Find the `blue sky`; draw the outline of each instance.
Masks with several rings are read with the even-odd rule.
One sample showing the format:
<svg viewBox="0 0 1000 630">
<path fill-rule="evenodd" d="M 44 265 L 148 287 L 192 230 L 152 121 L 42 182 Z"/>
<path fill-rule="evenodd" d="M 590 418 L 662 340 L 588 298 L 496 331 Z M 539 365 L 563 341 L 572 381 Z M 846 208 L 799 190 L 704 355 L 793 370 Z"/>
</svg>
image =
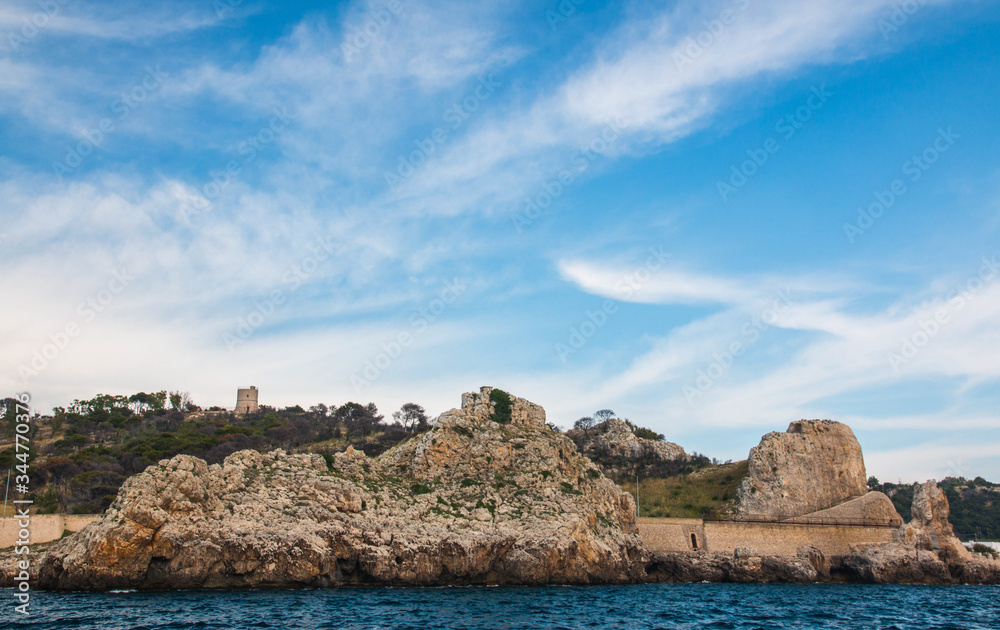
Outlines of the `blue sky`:
<svg viewBox="0 0 1000 630">
<path fill-rule="evenodd" d="M 375 401 L 385 414 L 412 400 L 436 414 L 458 404 L 460 393 L 489 383 L 542 404 L 557 425 L 608 407 L 686 447 L 722 459 L 742 459 L 762 434 L 801 418 L 831 418 L 850 423 L 865 448 L 869 471 L 885 480 L 981 475 L 1000 480 L 1000 156 L 1000 5 L 988 2 L 785 1 L 655 2 L 240 2 L 100 3 L 11 1 L 0 10 L 0 189 L 3 308 L 1 385 L 9 392 L 29 390 L 41 410 L 96 394 L 179 388 L 200 404 L 232 406 L 236 385 L 256 384 L 269 405 Z"/>
</svg>

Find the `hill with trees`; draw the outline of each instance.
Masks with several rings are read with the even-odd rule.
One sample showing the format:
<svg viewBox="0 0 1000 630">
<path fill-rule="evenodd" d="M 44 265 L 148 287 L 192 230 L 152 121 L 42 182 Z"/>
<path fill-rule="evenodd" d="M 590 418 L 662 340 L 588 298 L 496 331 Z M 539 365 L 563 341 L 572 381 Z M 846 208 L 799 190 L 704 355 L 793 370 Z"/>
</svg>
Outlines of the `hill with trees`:
<svg viewBox="0 0 1000 630">
<path fill-rule="evenodd" d="M 30 463 L 35 505 L 42 512 L 97 513 L 110 505 L 124 480 L 160 460 L 182 453 L 197 456 L 212 464 L 239 450 L 252 449 L 264 452 L 280 448 L 290 452 L 312 452 L 330 456 L 351 446 L 374 457 L 408 437 L 429 429 L 427 417 L 422 406 L 408 402 L 387 422 L 374 403 L 348 402 L 338 406 L 315 405 L 306 410 L 299 406 L 277 409 L 265 406 L 250 414 L 237 414 L 220 408 L 200 409 L 183 393 L 162 391 L 124 396 L 103 394 L 54 409 L 52 415 L 32 419 Z M 13 441 L 15 406 L 12 399 L 5 399 L 0 410 L 4 419 L 0 428 L 0 472 L 17 465 Z"/>
</svg>

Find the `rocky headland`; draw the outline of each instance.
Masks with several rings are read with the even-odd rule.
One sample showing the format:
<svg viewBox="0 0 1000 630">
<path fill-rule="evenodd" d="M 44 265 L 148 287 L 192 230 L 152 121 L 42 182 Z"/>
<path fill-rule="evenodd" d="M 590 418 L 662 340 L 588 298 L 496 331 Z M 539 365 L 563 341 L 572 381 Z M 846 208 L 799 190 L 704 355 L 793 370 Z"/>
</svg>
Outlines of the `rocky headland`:
<svg viewBox="0 0 1000 630">
<path fill-rule="evenodd" d="M 636 531 L 634 502 L 580 454 L 569 439 L 547 427 L 543 409 L 522 399 L 497 398 L 488 387 L 463 397 L 462 408 L 445 413 L 433 429 L 373 459 L 352 449 L 328 458 L 312 454 L 237 452 L 213 467 L 192 456 L 179 455 L 129 479 L 102 519 L 54 546 L 39 561 L 37 586 L 50 589 L 302 587 L 352 585 L 518 584 L 635 582 L 644 578 L 643 549 Z"/>
<path fill-rule="evenodd" d="M 745 520 L 795 528 L 812 524 L 877 523 L 884 533 L 878 544 L 852 544 L 842 553 L 829 553 L 808 542 L 772 553 L 760 553 L 749 543 L 724 552 L 694 544 L 709 524 L 695 520 L 693 549 L 652 550 L 640 537 L 634 501 L 567 437 L 549 427 L 542 407 L 486 386 L 478 392 L 463 395 L 461 408 L 442 413 L 433 428 L 373 458 L 351 448 L 335 455 L 235 452 L 218 465 L 184 454 L 163 461 L 128 479 L 104 517 L 33 557 L 34 587 L 63 590 L 328 587 L 354 585 L 589 584 L 655 581 L 950 583 L 1000 583 L 1000 563 L 969 554 L 955 537 L 948 521 L 948 500 L 933 481 L 917 488 L 910 522 L 905 524 L 886 495 L 868 491 L 862 449 L 848 426 L 830 421 L 794 421 L 785 433 L 768 433 L 752 451 L 727 526 L 739 529 Z M 679 446 L 637 438 L 626 423 L 610 421 L 588 444 L 615 457 L 678 460 L 688 457 Z M 0 556 L 0 584 L 12 584 L 11 555 Z"/>
</svg>

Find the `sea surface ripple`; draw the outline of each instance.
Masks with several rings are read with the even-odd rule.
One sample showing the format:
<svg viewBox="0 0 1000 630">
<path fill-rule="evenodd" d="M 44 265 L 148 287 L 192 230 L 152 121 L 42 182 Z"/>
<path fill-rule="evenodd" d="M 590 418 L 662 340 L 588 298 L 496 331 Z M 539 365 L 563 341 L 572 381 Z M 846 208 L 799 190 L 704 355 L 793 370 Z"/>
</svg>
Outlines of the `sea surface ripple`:
<svg viewBox="0 0 1000 630">
<path fill-rule="evenodd" d="M 351 588 L 319 590 L 118 592 L 101 594 L 32 592 L 30 617 L 14 613 L 14 590 L 0 589 L 4 615 L 16 628 L 130 630 L 270 628 L 281 629 L 477 629 L 670 629 L 727 630 L 760 629 L 995 630 L 1000 628 L 1000 586 L 949 586 L 662 584 L 578 587 Z"/>
</svg>

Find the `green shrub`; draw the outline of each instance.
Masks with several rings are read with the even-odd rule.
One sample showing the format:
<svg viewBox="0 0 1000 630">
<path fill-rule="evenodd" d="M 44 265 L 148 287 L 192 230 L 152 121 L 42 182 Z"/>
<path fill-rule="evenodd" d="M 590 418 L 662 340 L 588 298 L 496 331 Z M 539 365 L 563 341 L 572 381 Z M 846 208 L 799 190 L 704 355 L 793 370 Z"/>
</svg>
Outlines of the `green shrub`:
<svg viewBox="0 0 1000 630">
<path fill-rule="evenodd" d="M 39 514 L 49 514 L 56 513 L 59 508 L 59 497 L 54 487 L 50 486 L 36 498 L 35 503 Z"/>
<path fill-rule="evenodd" d="M 475 486 L 482 485 L 481 481 L 471 478 L 464 478 L 460 484 L 460 487 L 465 488 Z"/>
<path fill-rule="evenodd" d="M 239 434 L 248 436 L 253 435 L 262 435 L 262 430 L 255 428 L 232 425 L 226 425 L 215 430 L 215 435 L 220 436 L 226 435 Z"/>
<path fill-rule="evenodd" d="M 333 470 L 334 466 L 335 459 L 333 455 L 329 453 L 323 453 L 322 455 L 328 467 L 328 470 Z"/>
<path fill-rule="evenodd" d="M 655 441 L 664 441 L 665 436 L 650 429 L 642 427 L 635 427 L 633 430 L 634 435 L 639 438 Z"/>
<path fill-rule="evenodd" d="M 512 411 L 512 400 L 509 394 L 503 390 L 493 389 L 490 393 L 490 399 L 493 404 L 493 411 L 491 416 L 491 420 L 500 424 L 506 424 L 511 421 Z"/>
<path fill-rule="evenodd" d="M 411 491 L 416 495 L 427 494 L 433 492 L 433 489 L 426 485 L 419 483 L 415 483 L 410 486 Z"/>
<path fill-rule="evenodd" d="M 974 543 L 972 550 L 975 553 L 991 556 L 993 559 L 997 559 L 1000 555 L 996 550 L 989 546 L 979 543 Z"/>
</svg>

